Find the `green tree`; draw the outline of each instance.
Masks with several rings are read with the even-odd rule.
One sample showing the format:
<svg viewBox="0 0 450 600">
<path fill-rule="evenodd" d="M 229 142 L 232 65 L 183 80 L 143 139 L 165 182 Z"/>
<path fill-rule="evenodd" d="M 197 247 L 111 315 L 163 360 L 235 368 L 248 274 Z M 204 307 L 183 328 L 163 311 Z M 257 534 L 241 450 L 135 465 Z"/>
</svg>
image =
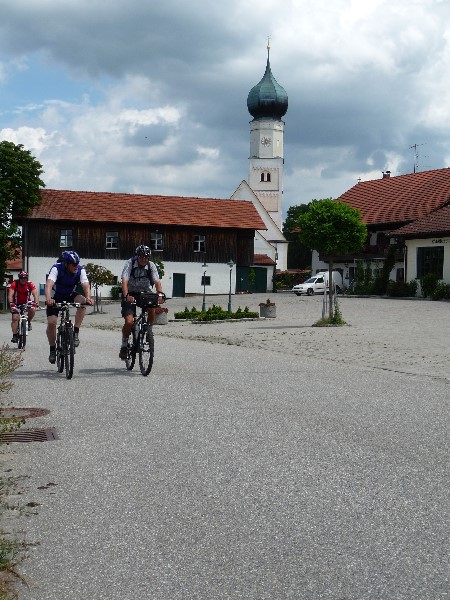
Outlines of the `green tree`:
<svg viewBox="0 0 450 600">
<path fill-rule="evenodd" d="M 290 269 L 304 269 L 311 267 L 311 257 L 312 253 L 311 248 L 305 245 L 300 239 L 299 234 L 298 218 L 308 210 L 309 204 L 302 204 L 300 205 L 290 206 L 286 215 L 286 219 L 283 224 L 282 232 L 288 242 L 287 267 Z"/>
<path fill-rule="evenodd" d="M 99 287 L 106 285 L 112 285 L 114 280 L 114 276 L 112 272 L 102 266 L 93 264 L 94 263 L 89 263 L 85 265 L 86 273 L 90 282 L 91 287 L 93 287 L 95 295 L 95 311 L 100 313 L 99 304 Z"/>
<path fill-rule="evenodd" d="M 156 266 L 157 267 L 160 279 L 164 276 L 164 264 L 162 260 L 156 257 L 152 256 L 151 259 L 151 260 Z"/>
<path fill-rule="evenodd" d="M 329 319 L 333 318 L 332 288 L 333 284 L 332 274 L 333 266 L 333 257 L 337 255 L 360 251 L 367 237 L 367 227 L 361 220 L 361 213 L 343 202 L 330 198 L 320 200 L 315 200 L 310 203 L 307 211 L 299 217 L 298 222 L 302 242 L 309 247 L 328 255 L 329 269 Z"/>
<path fill-rule="evenodd" d="M 39 189 L 46 186 L 39 176 L 43 173 L 42 165 L 21 144 L 17 145 L 5 140 L 0 143 L 0 281 L 3 281 L 6 270 L 6 262 L 18 256 L 18 250 L 21 246 L 21 232 L 19 226 L 21 218 L 29 213 L 40 201 Z"/>
</svg>

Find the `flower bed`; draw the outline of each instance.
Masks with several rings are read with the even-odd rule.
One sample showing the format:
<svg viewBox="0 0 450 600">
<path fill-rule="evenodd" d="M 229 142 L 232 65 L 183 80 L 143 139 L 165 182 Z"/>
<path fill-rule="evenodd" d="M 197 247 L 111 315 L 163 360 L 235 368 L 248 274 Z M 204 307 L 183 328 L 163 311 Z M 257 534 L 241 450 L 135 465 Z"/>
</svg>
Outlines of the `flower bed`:
<svg viewBox="0 0 450 600">
<path fill-rule="evenodd" d="M 207 321 L 220 320 L 233 319 L 256 318 L 260 318 L 257 312 L 251 312 L 247 306 L 243 310 L 239 307 L 236 312 L 232 312 L 230 313 L 219 306 L 214 305 L 204 312 L 202 312 L 194 307 L 191 309 L 185 308 L 184 311 L 175 313 L 175 319 L 184 319 L 200 321 Z"/>
</svg>

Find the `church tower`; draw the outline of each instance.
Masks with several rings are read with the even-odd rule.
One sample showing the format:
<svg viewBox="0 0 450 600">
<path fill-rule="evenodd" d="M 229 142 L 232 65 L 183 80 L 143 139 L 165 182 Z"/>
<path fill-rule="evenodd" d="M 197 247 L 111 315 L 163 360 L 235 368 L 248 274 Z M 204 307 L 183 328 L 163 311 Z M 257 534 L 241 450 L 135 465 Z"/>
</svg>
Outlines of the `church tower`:
<svg viewBox="0 0 450 600">
<path fill-rule="evenodd" d="M 267 63 L 264 75 L 260 82 L 251 89 L 248 95 L 247 102 L 248 111 L 253 118 L 250 125 L 249 185 L 280 230 L 282 229 L 282 206 L 284 152 L 283 148 L 284 136 L 284 123 L 281 118 L 286 114 L 288 107 L 288 99 L 287 94 L 283 87 L 278 84 L 271 71 L 270 62 L 270 44 L 267 48 Z"/>
</svg>

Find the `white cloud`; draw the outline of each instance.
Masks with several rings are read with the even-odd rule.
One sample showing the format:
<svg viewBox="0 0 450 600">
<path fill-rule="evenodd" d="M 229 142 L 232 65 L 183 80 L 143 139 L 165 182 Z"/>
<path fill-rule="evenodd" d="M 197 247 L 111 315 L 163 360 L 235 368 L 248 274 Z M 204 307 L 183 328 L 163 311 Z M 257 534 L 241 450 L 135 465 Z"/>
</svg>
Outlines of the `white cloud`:
<svg viewBox="0 0 450 600">
<path fill-rule="evenodd" d="M 0 91 L 3 100 L 0 127 L 16 140 L 36 152 L 45 169 L 44 179 L 48 186 L 81 189 L 118 190 L 228 197 L 247 174 L 249 139 L 246 100 L 249 89 L 259 81 L 265 69 L 267 36 L 270 35 L 272 73 L 289 94 L 289 109 L 285 117 L 285 206 L 316 198 L 340 195 L 360 177 L 365 180 L 389 168 L 393 175 L 411 171 L 413 144 L 425 144 L 429 157 L 426 162 L 432 169 L 447 166 L 450 131 L 450 108 L 446 100 L 450 84 L 449 3 L 427 0 L 286 0 L 281 11 L 278 0 L 230 0 L 225 7 L 202 0 L 183 5 L 173 0 L 151 6 L 138 0 L 101 2 L 47 0 L 35 6 L 24 0 L 3 0 L 0 27 Z"/>
</svg>

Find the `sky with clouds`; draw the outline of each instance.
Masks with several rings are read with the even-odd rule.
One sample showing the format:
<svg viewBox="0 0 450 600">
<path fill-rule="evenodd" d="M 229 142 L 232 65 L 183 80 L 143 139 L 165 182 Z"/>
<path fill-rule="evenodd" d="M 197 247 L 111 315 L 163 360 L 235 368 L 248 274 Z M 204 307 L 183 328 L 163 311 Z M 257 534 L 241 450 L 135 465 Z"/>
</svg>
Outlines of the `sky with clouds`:
<svg viewBox="0 0 450 600">
<path fill-rule="evenodd" d="M 162 2 L 129 0 L 2 0 L 0 27 L 0 138 L 24 145 L 43 164 L 46 188 L 223 198 L 229 198 L 241 181 L 248 178 L 249 134 L 248 92 L 264 75 L 269 34 L 272 73 L 288 94 L 289 107 L 285 118 L 285 151 L 284 209 L 316 198 L 337 197 L 358 182 L 382 177 L 382 171 L 391 170 L 391 176 L 450 166 L 450 0 L 189 0 L 166 0 Z"/>
</svg>

